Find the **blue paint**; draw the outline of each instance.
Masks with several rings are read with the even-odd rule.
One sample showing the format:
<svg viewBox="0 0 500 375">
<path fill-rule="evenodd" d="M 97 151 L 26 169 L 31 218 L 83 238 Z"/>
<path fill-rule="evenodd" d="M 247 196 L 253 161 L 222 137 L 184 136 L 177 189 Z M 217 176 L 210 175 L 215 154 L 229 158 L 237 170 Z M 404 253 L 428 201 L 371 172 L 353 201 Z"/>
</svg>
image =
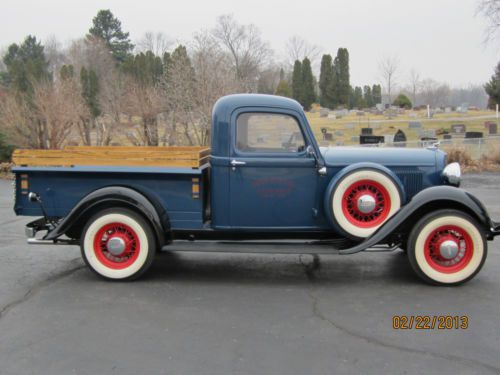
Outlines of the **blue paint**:
<svg viewBox="0 0 500 375">
<path fill-rule="evenodd" d="M 240 94 L 223 97 L 215 104 L 212 119 L 212 154 L 210 160 L 211 169 L 205 166 L 199 169 L 148 167 L 103 167 L 93 166 L 57 167 L 17 167 L 13 170 L 16 175 L 25 174 L 29 175 L 29 191 L 37 192 L 41 197 L 49 216 L 64 217 L 84 197 L 95 190 L 108 186 L 124 186 L 155 198 L 168 212 L 173 230 L 194 230 L 207 229 L 277 231 L 332 231 L 332 220 L 325 204 L 325 200 L 336 181 L 352 170 L 362 167 L 378 169 L 390 176 L 400 188 L 404 202 L 408 202 L 418 192 L 429 187 L 443 184 L 441 174 L 446 162 L 446 156 L 442 151 L 420 149 L 345 147 L 319 148 L 305 115 L 299 103 L 287 98 L 265 95 Z M 276 154 L 240 152 L 235 147 L 235 128 L 237 117 L 246 112 L 286 114 L 295 118 L 300 127 L 306 146 L 311 146 L 317 157 L 304 152 Z M 19 178 L 17 178 L 15 211 L 18 215 L 41 216 L 41 211 L 37 203 L 29 202 L 26 195 L 21 194 Z M 200 178 L 200 198 L 195 200 L 192 195 L 192 178 Z M 247 163 L 233 169 L 230 163 L 233 159 Z M 205 207 L 210 199 L 211 217 L 205 217 Z M 317 170 L 325 165 L 327 169 L 326 175 L 320 175 Z"/>
</svg>

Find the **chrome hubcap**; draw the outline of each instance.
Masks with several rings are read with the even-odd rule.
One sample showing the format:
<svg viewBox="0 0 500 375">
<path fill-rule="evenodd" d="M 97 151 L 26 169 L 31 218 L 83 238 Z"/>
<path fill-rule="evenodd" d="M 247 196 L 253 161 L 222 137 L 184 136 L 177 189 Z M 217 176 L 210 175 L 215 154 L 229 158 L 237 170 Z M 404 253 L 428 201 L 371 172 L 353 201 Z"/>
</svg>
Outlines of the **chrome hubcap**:
<svg viewBox="0 0 500 375">
<path fill-rule="evenodd" d="M 126 245 L 124 240 L 121 238 L 117 237 L 113 237 L 107 241 L 107 251 L 113 255 L 117 256 L 123 253 L 125 250 Z"/>
<path fill-rule="evenodd" d="M 373 211 L 375 207 L 376 203 L 374 197 L 370 195 L 367 194 L 360 196 L 357 202 L 358 210 L 363 213 L 369 213 Z"/>
<path fill-rule="evenodd" d="M 450 240 L 446 240 L 440 245 L 439 250 L 441 257 L 448 260 L 454 259 L 457 255 L 459 251 L 459 249 L 458 244 L 454 241 Z"/>
</svg>

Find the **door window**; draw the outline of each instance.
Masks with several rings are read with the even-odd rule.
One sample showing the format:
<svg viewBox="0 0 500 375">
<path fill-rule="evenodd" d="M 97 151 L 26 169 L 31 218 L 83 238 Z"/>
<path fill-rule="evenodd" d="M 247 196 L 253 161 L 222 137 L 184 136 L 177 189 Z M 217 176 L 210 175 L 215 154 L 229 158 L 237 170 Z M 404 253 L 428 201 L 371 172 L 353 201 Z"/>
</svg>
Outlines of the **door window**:
<svg viewBox="0 0 500 375">
<path fill-rule="evenodd" d="M 247 153 L 299 153 L 305 150 L 305 141 L 299 125 L 297 121 L 293 116 L 281 114 L 259 113 L 244 113 L 238 116 L 236 126 L 236 150 Z"/>
</svg>

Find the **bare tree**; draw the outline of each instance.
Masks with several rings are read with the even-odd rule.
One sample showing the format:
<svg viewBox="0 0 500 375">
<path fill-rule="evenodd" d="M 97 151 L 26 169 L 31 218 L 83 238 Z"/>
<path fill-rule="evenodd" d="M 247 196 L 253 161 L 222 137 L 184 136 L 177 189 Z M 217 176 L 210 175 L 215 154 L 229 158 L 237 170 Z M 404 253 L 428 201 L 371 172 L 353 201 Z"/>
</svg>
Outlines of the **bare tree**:
<svg viewBox="0 0 500 375">
<path fill-rule="evenodd" d="M 239 92 L 242 90 L 241 83 L 235 76 L 234 67 L 230 58 L 222 49 L 215 38 L 210 34 L 205 31 L 195 34 L 192 46 L 192 62 L 195 70 L 196 82 L 194 94 L 195 100 L 192 128 L 196 142 L 200 145 L 208 145 L 210 141 L 210 131 L 212 108 L 216 101 L 221 97 L 228 94 Z"/>
<path fill-rule="evenodd" d="M 91 38 L 89 37 L 72 42 L 68 52 L 68 62 L 74 66 L 75 75 L 79 77 L 82 66 L 95 72 L 98 78 L 99 84 L 99 104 L 104 114 L 101 118 L 96 119 L 96 132 L 95 145 L 109 145 L 116 134 L 120 123 L 120 117 L 125 107 L 125 84 L 121 72 L 117 69 L 115 60 L 103 41 L 97 38 Z"/>
<path fill-rule="evenodd" d="M 412 103 L 415 108 L 417 101 L 417 95 L 420 88 L 421 82 L 421 78 L 419 72 L 414 69 L 411 69 L 409 74 L 410 92 L 411 90 L 412 99 Z"/>
<path fill-rule="evenodd" d="M 500 30 L 500 0 L 480 0 L 477 7 L 476 14 L 481 14 L 485 18 L 487 22 L 487 27 L 485 31 L 485 37 L 484 42 L 487 43 L 493 40 L 497 37 Z"/>
<path fill-rule="evenodd" d="M 400 62 L 396 55 L 392 57 L 386 57 L 382 59 L 379 63 L 379 73 L 384 87 L 387 94 L 389 103 L 392 103 L 392 93 L 397 83 Z"/>
<path fill-rule="evenodd" d="M 450 96 L 451 92 L 450 88 L 447 84 L 438 82 L 432 79 L 426 79 L 421 81 L 420 99 L 422 103 L 430 105 L 432 107 L 444 107 L 450 104 Z"/>
<path fill-rule="evenodd" d="M 270 58 L 272 53 L 268 43 L 262 40 L 259 29 L 254 25 L 239 25 L 232 15 L 222 15 L 217 18 L 217 24 L 213 31 L 214 38 L 218 39 L 231 55 L 235 69 L 236 76 L 243 84 L 246 90 L 250 92 L 255 91 L 260 70 Z"/>
<path fill-rule="evenodd" d="M 140 40 L 136 44 L 136 53 L 150 51 L 159 56 L 163 56 L 170 48 L 173 44 L 173 41 L 165 34 L 161 32 L 154 33 L 152 32 L 146 32 Z"/>
<path fill-rule="evenodd" d="M 286 46 L 286 52 L 290 66 L 292 66 L 296 60 L 302 61 L 307 56 L 313 65 L 317 62 L 322 49 L 318 46 L 310 43 L 296 34 L 288 39 Z"/>
<path fill-rule="evenodd" d="M 44 41 L 44 53 L 47 60 L 49 64 L 49 70 L 52 74 L 54 79 L 57 79 L 59 71 L 63 64 L 67 63 L 67 58 L 64 50 L 62 44 L 58 40 L 54 34 Z"/>
</svg>

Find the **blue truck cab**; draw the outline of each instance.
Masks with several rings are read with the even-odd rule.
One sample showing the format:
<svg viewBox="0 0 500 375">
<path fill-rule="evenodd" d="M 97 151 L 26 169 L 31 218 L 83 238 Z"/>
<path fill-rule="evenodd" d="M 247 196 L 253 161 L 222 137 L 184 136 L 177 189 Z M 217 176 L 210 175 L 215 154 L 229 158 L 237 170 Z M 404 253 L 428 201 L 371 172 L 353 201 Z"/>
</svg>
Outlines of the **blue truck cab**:
<svg viewBox="0 0 500 375">
<path fill-rule="evenodd" d="M 83 258 L 93 271 L 107 279 L 135 279 L 147 270 L 157 249 L 168 250 L 172 241 L 191 240 L 211 240 L 310 239 L 330 241 L 331 246 L 317 248 L 305 246 L 302 252 L 350 254 L 382 246 L 390 250 L 401 248 L 406 251 L 413 268 L 426 282 L 453 285 L 469 280 L 479 271 L 486 257 L 487 242 L 500 232 L 498 225 L 490 219 L 485 208 L 474 196 L 459 188 L 461 167 L 456 163 L 446 164 L 446 154 L 435 147 L 428 149 L 349 147 L 320 148 L 299 102 L 284 97 L 250 94 L 238 94 L 220 98 L 213 108 L 210 161 L 198 168 L 104 166 L 34 167 L 20 165 L 15 167 L 15 211 L 17 215 L 43 216 L 27 225 L 28 242 L 32 244 L 74 243 L 81 245 Z"/>
</svg>

